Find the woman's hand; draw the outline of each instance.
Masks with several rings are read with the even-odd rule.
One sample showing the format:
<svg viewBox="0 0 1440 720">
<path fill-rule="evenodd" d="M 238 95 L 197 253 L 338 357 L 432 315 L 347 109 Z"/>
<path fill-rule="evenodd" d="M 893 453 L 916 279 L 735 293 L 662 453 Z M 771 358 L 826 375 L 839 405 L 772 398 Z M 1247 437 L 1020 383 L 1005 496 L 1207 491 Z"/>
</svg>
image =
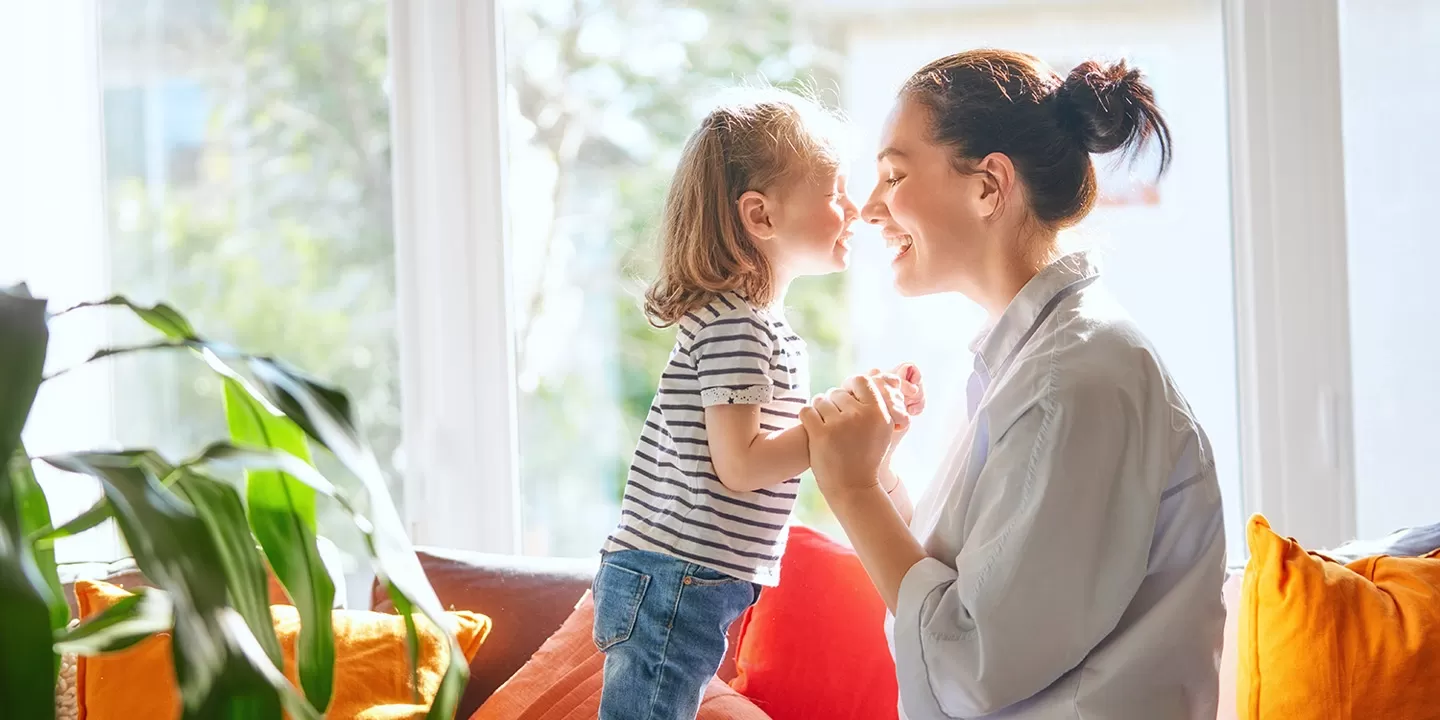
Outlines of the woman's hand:
<svg viewBox="0 0 1440 720">
<path fill-rule="evenodd" d="M 882 374 L 851 377 L 839 388 L 817 398 L 799 414 L 808 435 L 811 464 L 818 486 L 859 556 L 862 563 L 892 614 L 896 609 L 900 587 L 908 571 L 925 556 L 924 550 L 910 533 L 907 521 L 881 484 L 879 468 L 895 437 L 897 419 L 909 426 L 899 376 Z"/>
<path fill-rule="evenodd" d="M 908 416 L 904 411 L 904 402 L 899 391 L 899 378 L 894 376 L 865 376 L 847 378 L 842 387 L 816 397 L 811 405 L 801 410 L 800 419 L 808 434 L 811 464 L 818 485 L 830 503 L 850 492 L 879 486 L 879 473 L 882 461 L 888 452 L 898 422 L 908 427 Z"/>
</svg>

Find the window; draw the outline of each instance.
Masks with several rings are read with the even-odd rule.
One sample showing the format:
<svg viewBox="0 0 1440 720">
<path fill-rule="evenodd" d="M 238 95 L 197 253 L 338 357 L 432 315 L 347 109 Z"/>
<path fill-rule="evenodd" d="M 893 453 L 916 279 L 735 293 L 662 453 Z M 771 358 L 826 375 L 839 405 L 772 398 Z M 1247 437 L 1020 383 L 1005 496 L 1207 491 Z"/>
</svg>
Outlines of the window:
<svg viewBox="0 0 1440 720">
<path fill-rule="evenodd" d="M 622 3 L 554 3 L 510 0 L 505 5 L 509 179 L 516 374 L 518 378 L 523 550 L 533 554 L 590 555 L 614 526 L 629 460 L 675 333 L 651 328 L 640 310 L 639 297 L 654 268 L 653 229 L 679 149 L 702 113 L 705 98 L 723 86 L 760 79 L 782 85 L 814 77 L 822 87 L 833 86 L 835 55 L 815 26 L 800 22 L 787 3 L 769 0 L 746 4 Z M 789 296 L 790 316 L 809 343 L 816 387 L 830 387 L 853 365 L 846 340 L 847 311 L 833 300 L 842 293 L 843 276 L 798 281 Z M 801 500 L 801 518 L 821 522 L 823 503 L 811 489 Z"/>
<path fill-rule="evenodd" d="M 1432 93 L 1415 91 L 1415 73 L 1428 66 L 1440 41 L 1440 6 L 1421 0 L 1381 2 L 1341 2 L 1341 62 L 1351 353 L 1354 405 L 1356 521 L 1359 537 L 1375 537 L 1405 526 L 1437 522 L 1440 496 L 1431 450 L 1440 427 L 1440 378 L 1433 369 L 1440 344 L 1435 338 L 1435 305 L 1426 297 L 1440 253 L 1435 241 L 1433 214 L 1434 168 L 1440 161 L 1440 140 L 1432 130 L 1440 120 L 1440 100 Z"/>
<path fill-rule="evenodd" d="M 100 65 L 108 239 L 103 268 L 110 290 L 146 301 L 167 300 L 186 313 L 202 334 L 250 350 L 279 356 L 350 390 L 383 466 L 398 479 L 400 436 L 390 168 L 387 72 L 387 2 L 378 0 L 303 3 L 153 0 L 143 4 L 107 0 L 99 4 Z M 152 355 L 117 360 L 113 366 L 114 440 L 126 446 L 154 446 L 177 458 L 225 435 L 220 382 L 189 357 Z M 137 323 L 119 322 L 110 331 L 118 343 L 149 336 Z M 349 523 L 322 520 L 342 547 L 360 540 L 341 531 Z"/>
<path fill-rule="evenodd" d="M 873 145 L 899 82 L 927 61 L 964 48 L 997 45 L 1032 51 L 1063 72 L 1085 57 L 1123 53 L 1148 73 L 1172 124 L 1178 153 L 1172 172 L 1158 188 L 1148 182 L 1154 165 L 1101 166 L 1105 196 L 1100 209 L 1067 240 L 1073 245 L 1098 247 L 1109 270 L 1110 284 L 1157 345 L 1212 438 L 1224 487 L 1232 544 L 1241 540 L 1235 325 L 1229 216 L 1223 29 L 1219 2 L 1176 3 L 1143 15 L 1025 8 L 885 9 L 886 22 L 877 22 L 872 8 L 844 2 L 819 3 L 803 13 L 782 2 L 699 5 L 666 2 L 553 4 L 528 0 L 505 3 L 507 183 L 518 387 L 522 549 L 531 554 L 590 555 L 615 523 L 628 462 L 674 334 L 647 326 L 638 299 L 654 268 L 656 218 L 680 147 L 718 88 L 759 79 L 782 85 L 805 78 L 852 121 L 858 143 L 850 166 L 852 196 L 860 203 L 874 182 Z M 983 326 L 982 312 L 961 298 L 898 299 L 891 288 L 888 261 L 875 231 L 859 226 L 848 273 L 799 281 L 788 298 L 791 318 L 811 347 L 815 392 L 831 386 L 853 371 L 914 360 L 927 372 L 933 417 L 917 425 L 896 463 L 912 492 L 924 490 L 949 440 L 943 415 L 959 404 L 970 363 L 967 343 Z M 798 518 L 824 526 L 831 518 L 810 482 L 805 483 Z"/>
<path fill-rule="evenodd" d="M 1034 52 L 1061 70 L 1093 54 L 1130 56 L 1150 76 L 1176 135 L 1175 167 L 1159 186 L 1147 184 L 1148 165 L 1102 167 L 1103 206 L 1065 241 L 1100 250 L 1112 287 L 1156 344 L 1209 432 L 1219 465 L 1232 549 L 1241 548 L 1244 512 L 1260 510 L 1311 545 L 1344 540 L 1423 520 L 1437 500 L 1420 455 L 1440 392 L 1429 379 L 1423 306 L 1409 300 L 1433 251 L 1419 241 L 1433 107 L 1413 99 L 1400 68 L 1421 66 L 1438 30 L 1435 10 L 1419 0 L 1320 7 L 1227 0 L 949 5 L 919 1 L 885 8 L 852 0 L 728 3 L 373 0 L 291 3 L 260 0 L 20 3 L 3 11 L 14 128 L 1 133 L 7 187 L 0 281 L 26 280 L 58 306 L 115 292 L 178 302 L 212 336 L 284 355 L 354 392 L 418 540 L 450 547 L 590 556 L 614 520 L 625 466 L 671 334 L 645 326 L 637 298 L 652 270 L 654 220 L 679 147 L 716 88 L 763 79 L 782 85 L 804 78 L 854 123 L 853 194 L 869 192 L 872 147 L 896 84 L 922 62 L 967 47 L 998 44 Z M 971 361 L 964 345 L 984 319 L 962 298 L 895 298 L 877 238 L 861 226 L 849 273 L 797 284 L 790 317 L 811 343 L 817 391 L 851 371 L 913 359 L 927 369 L 932 409 L 896 460 L 913 491 L 924 489 L 947 441 L 944 421 Z M 84 369 L 45 387 L 26 436 L 33 453 L 125 443 L 184 452 L 222 432 L 216 388 L 184 358 L 154 356 Z M 70 366 L 98 346 L 134 340 L 137 327 L 87 315 L 56 326 L 51 362 Z M 61 543 L 62 559 L 103 559 L 121 550 L 100 530 Z M 42 483 L 73 482 L 53 510 L 64 519 L 94 502 L 94 486 L 50 475 Z M 807 485 L 799 517 L 825 526 L 825 506 Z M 1344 111 L 1344 168 L 1340 162 L 1335 99 Z M 1348 268 L 1349 295 L 1335 291 Z M 1382 113 L 1400 97 L 1407 111 Z"/>
</svg>

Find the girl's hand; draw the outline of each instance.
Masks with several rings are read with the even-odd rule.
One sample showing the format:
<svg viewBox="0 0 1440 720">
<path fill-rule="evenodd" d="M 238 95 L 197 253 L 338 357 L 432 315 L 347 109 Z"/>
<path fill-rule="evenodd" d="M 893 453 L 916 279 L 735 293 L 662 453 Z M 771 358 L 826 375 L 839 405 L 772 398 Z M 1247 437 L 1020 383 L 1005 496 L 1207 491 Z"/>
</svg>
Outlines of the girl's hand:
<svg viewBox="0 0 1440 720">
<path fill-rule="evenodd" d="M 892 413 L 892 404 L 899 387 L 892 391 L 885 387 L 888 383 L 882 378 L 864 375 L 848 378 L 841 389 L 834 389 L 814 399 L 811 405 L 801 409 L 800 419 L 808 434 L 811 465 L 818 485 L 829 502 L 848 492 L 880 486 L 878 471 L 890 446 L 897 414 L 906 422 L 903 412 Z"/>
<path fill-rule="evenodd" d="M 907 414 L 913 417 L 921 414 L 925 406 L 925 398 L 921 375 L 917 366 L 912 363 L 902 363 L 891 372 L 902 380 L 900 387 L 904 399 Z"/>
</svg>

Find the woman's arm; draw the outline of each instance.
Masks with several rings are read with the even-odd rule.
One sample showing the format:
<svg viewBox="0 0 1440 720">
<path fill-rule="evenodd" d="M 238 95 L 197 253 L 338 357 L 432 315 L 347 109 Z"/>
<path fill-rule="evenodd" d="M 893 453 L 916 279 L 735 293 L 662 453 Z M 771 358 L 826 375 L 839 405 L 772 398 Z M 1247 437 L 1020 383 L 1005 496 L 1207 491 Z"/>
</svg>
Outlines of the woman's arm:
<svg viewBox="0 0 1440 720">
<path fill-rule="evenodd" d="M 826 493 L 827 503 L 844 529 L 874 585 L 890 611 L 895 613 L 903 580 L 912 568 L 926 557 L 924 550 L 909 530 L 908 522 L 879 484 L 863 485 L 860 478 L 839 480 L 854 485 L 851 489 Z M 902 486 L 898 492 L 905 494 Z"/>
<path fill-rule="evenodd" d="M 907 521 L 886 490 L 898 491 L 908 510 L 908 497 L 892 472 L 881 468 L 894 438 L 894 420 L 883 388 L 888 380 L 877 376 L 856 376 L 846 381 L 844 390 L 833 390 L 802 411 L 800 417 L 810 436 L 811 461 L 819 487 L 884 601 L 893 613 L 902 581 L 909 569 L 925 557 L 924 551 L 909 531 Z"/>
<path fill-rule="evenodd" d="M 880 481 L 896 511 L 907 526 L 911 523 L 913 515 L 913 505 L 903 481 L 894 473 L 891 463 L 894 453 L 908 432 L 910 422 L 925 409 L 925 398 L 921 374 L 917 366 L 912 363 L 903 363 L 887 374 L 877 369 L 870 370 L 867 375 L 881 379 L 883 388 L 886 374 L 900 378 L 899 389 L 905 404 L 905 413 L 912 419 L 905 423 L 905 427 L 895 433 L 880 466 Z"/>
<path fill-rule="evenodd" d="M 887 463 L 881 473 L 882 487 L 886 489 L 889 500 L 896 511 L 907 526 L 911 523 L 913 516 L 913 503 L 903 482 L 890 468 Z"/>
<path fill-rule="evenodd" d="M 972 519 L 957 558 L 927 557 L 880 486 L 882 447 L 871 454 L 865 438 L 885 432 L 868 402 L 834 398 L 801 417 L 807 424 L 816 479 L 877 588 L 895 615 L 894 642 L 902 699 L 912 718 L 988 715 L 1038 693 L 1072 669 L 1114 629 L 1145 576 L 1162 482 L 1144 463 L 1135 420 L 1139 414 L 1116 385 L 1097 383 L 1050 393 L 1000 430 L 963 511 Z M 940 512 L 962 512 L 959 507 L 942 507 Z"/>
<path fill-rule="evenodd" d="M 899 674 L 905 706 L 918 717 L 989 715 L 1036 694 L 1077 666 L 1115 628 L 1145 577 L 1164 475 L 1145 465 L 1138 409 L 1130 405 L 1125 392 L 1113 384 L 1097 383 L 1050 392 L 998 433 L 964 506 L 942 505 L 940 513 L 965 513 L 969 519 L 957 557 L 928 557 L 915 564 L 901 581 L 895 612 L 894 647 Z M 959 519 L 941 520 L 956 532 Z"/>
</svg>

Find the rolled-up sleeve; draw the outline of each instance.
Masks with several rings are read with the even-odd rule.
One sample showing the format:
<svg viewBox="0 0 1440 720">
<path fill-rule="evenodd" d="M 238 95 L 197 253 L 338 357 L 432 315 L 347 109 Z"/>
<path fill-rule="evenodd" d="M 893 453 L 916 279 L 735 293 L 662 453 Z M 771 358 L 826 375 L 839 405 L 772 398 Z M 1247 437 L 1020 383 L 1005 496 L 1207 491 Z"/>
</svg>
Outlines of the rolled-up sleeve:
<svg viewBox="0 0 1440 720">
<path fill-rule="evenodd" d="M 1115 628 L 1145 576 L 1150 542 L 1154 531 L 1160 486 L 1146 469 L 1136 410 L 1115 384 L 1093 383 L 1069 389 L 1053 389 L 1040 396 L 997 436 L 980 469 L 972 497 L 939 522 L 965 525 L 963 546 L 956 558 L 926 558 L 912 567 L 902 581 L 894 619 L 893 638 L 902 702 L 908 720 L 927 720 L 987 715 L 1029 698 L 1072 670 Z"/>
</svg>

